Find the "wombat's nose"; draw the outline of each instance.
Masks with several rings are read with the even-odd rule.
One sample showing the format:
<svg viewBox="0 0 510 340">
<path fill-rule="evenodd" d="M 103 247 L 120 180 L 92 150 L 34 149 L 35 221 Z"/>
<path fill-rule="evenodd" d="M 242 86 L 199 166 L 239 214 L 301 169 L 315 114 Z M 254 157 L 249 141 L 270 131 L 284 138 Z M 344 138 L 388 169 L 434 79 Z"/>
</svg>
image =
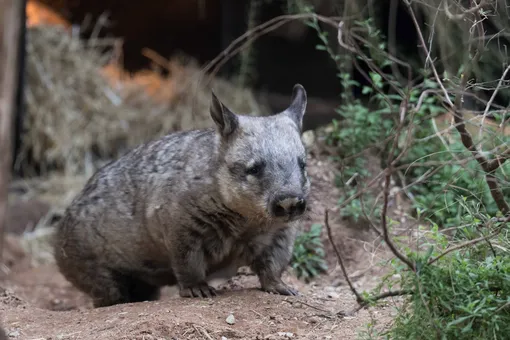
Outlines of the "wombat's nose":
<svg viewBox="0 0 510 340">
<path fill-rule="evenodd" d="M 303 214 L 306 208 L 306 200 L 301 197 L 296 197 L 282 196 L 275 199 L 272 207 L 274 216 L 278 217 L 289 216 L 295 217 Z"/>
</svg>

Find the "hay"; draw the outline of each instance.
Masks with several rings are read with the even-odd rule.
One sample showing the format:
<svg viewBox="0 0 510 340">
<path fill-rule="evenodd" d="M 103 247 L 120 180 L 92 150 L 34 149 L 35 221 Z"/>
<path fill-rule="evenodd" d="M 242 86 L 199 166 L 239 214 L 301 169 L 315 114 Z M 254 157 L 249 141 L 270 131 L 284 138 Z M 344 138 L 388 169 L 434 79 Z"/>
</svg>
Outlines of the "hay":
<svg viewBox="0 0 510 340">
<path fill-rule="evenodd" d="M 27 83 L 25 95 L 26 110 L 24 122 L 25 131 L 17 166 L 29 173 L 39 166 L 43 174 L 59 170 L 64 176 L 89 175 L 107 160 L 118 157 L 129 148 L 172 131 L 213 126 L 209 116 L 210 88 L 202 83 L 195 92 L 200 70 L 193 62 L 183 65 L 181 61 L 170 61 L 171 72 L 170 77 L 164 78 L 154 73 L 145 72 L 123 80 L 111 74 L 112 53 L 100 52 L 106 48 L 112 48 L 117 41 L 104 39 L 79 40 L 63 27 L 55 26 L 35 26 L 29 28 L 27 34 Z M 262 114 L 268 112 L 259 106 L 249 90 L 240 89 L 224 80 L 215 79 L 211 86 L 225 102 L 238 112 Z"/>
<path fill-rule="evenodd" d="M 24 252 L 29 258 L 32 267 L 37 267 L 41 265 L 51 264 L 55 264 L 53 241 L 54 241 L 55 229 L 54 227 L 38 227 L 31 232 L 24 233 L 20 239 L 20 245 Z"/>
<path fill-rule="evenodd" d="M 13 181 L 9 187 L 9 196 L 10 200 L 29 200 L 33 199 L 42 201 L 49 204 L 51 207 L 44 217 L 40 219 L 35 227 L 32 231 L 26 231 L 18 237 L 13 235 L 19 240 L 19 244 L 25 255 L 29 257 L 31 265 L 35 267 L 42 265 L 55 263 L 52 243 L 56 225 L 64 213 L 66 208 L 83 187 L 89 177 L 84 175 L 80 176 L 65 176 L 55 174 L 45 178 L 37 178 L 18 180 Z"/>
</svg>

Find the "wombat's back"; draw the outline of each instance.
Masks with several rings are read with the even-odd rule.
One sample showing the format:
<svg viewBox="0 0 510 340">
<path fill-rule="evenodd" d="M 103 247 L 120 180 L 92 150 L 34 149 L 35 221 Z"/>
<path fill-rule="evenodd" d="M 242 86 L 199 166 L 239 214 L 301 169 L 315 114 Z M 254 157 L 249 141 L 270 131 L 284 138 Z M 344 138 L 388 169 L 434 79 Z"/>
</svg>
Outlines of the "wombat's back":
<svg viewBox="0 0 510 340">
<path fill-rule="evenodd" d="M 213 129 L 173 133 L 140 146 L 98 170 L 89 180 L 67 209 L 57 228 L 55 257 L 62 271 L 74 270 L 74 261 L 85 256 L 101 258 L 102 262 L 128 267 L 143 267 L 143 258 L 156 258 L 165 244 L 153 244 L 160 242 L 164 236 L 156 226 L 151 226 L 147 219 L 151 212 L 161 206 L 170 207 L 172 203 L 197 190 L 203 190 L 213 182 L 211 176 L 215 164 L 211 160 L 215 153 L 216 136 Z"/>
<path fill-rule="evenodd" d="M 213 130 L 197 130 L 173 133 L 156 140 L 143 144 L 99 169 L 88 181 L 81 192 L 75 198 L 65 213 L 79 220 L 88 220 L 100 218 L 125 216 L 132 220 L 138 216 L 142 209 L 164 197 L 157 197 L 164 188 L 165 194 L 164 200 L 167 204 L 181 195 L 197 188 L 203 188 L 204 184 L 211 182 L 211 175 L 216 165 L 213 159 L 215 159 L 217 139 Z"/>
</svg>

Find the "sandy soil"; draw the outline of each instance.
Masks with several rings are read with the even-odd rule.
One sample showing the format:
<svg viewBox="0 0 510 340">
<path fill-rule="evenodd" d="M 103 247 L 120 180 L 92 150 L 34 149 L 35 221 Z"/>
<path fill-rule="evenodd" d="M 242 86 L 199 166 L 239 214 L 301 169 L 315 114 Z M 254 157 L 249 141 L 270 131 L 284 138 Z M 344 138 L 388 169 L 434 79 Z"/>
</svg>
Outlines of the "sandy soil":
<svg viewBox="0 0 510 340">
<path fill-rule="evenodd" d="M 9 273 L 0 280 L 0 322 L 6 330 L 9 339 L 81 339 L 85 340 L 112 339 L 314 339 L 356 339 L 359 332 L 365 330 L 367 323 L 377 321 L 378 327 L 386 327 L 391 321 L 395 311 L 391 303 L 384 307 L 361 311 L 350 317 L 342 317 L 339 312 L 351 310 L 356 304 L 353 295 L 346 286 L 324 229 L 323 235 L 330 271 L 312 282 L 304 283 L 288 272 L 284 280 L 300 290 L 300 297 L 287 297 L 260 292 L 257 277 L 248 273 L 240 274 L 231 280 L 220 284 L 221 295 L 212 299 L 185 299 L 178 297 L 174 287 L 165 288 L 160 301 L 120 305 L 104 308 L 93 309 L 89 299 L 68 283 L 53 264 L 35 265 L 17 244 L 17 236 L 11 233 L 4 258 L 4 267 Z M 382 269 L 373 265 L 376 261 L 387 258 L 387 253 L 381 250 L 376 253 L 377 239 L 368 226 L 360 224 L 352 225 L 339 219 L 333 209 L 331 223 L 335 242 L 348 263 L 349 270 L 358 288 L 367 289 L 378 283 Z M 316 156 L 310 160 L 309 169 L 313 185 L 311 212 L 305 227 L 317 222 L 322 223 L 324 208 L 335 208 L 339 193 L 333 184 L 334 175 L 333 167 L 326 158 Z M 32 216 L 15 211 L 9 216 Z M 30 205 L 16 205 L 30 211 Z"/>
</svg>

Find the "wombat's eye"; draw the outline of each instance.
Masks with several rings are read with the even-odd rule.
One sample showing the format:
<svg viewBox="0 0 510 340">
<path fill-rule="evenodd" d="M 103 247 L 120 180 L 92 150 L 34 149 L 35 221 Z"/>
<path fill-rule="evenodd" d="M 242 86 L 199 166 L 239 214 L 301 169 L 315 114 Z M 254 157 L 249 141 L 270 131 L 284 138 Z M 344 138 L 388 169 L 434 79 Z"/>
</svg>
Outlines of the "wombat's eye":
<svg viewBox="0 0 510 340">
<path fill-rule="evenodd" d="M 306 160 L 302 159 L 303 158 L 298 158 L 298 163 L 300 168 L 303 170 L 306 168 Z"/>
<path fill-rule="evenodd" d="M 262 162 L 258 162 L 251 166 L 246 169 L 246 174 L 254 176 L 258 176 L 261 175 L 264 167 L 264 165 Z"/>
</svg>

